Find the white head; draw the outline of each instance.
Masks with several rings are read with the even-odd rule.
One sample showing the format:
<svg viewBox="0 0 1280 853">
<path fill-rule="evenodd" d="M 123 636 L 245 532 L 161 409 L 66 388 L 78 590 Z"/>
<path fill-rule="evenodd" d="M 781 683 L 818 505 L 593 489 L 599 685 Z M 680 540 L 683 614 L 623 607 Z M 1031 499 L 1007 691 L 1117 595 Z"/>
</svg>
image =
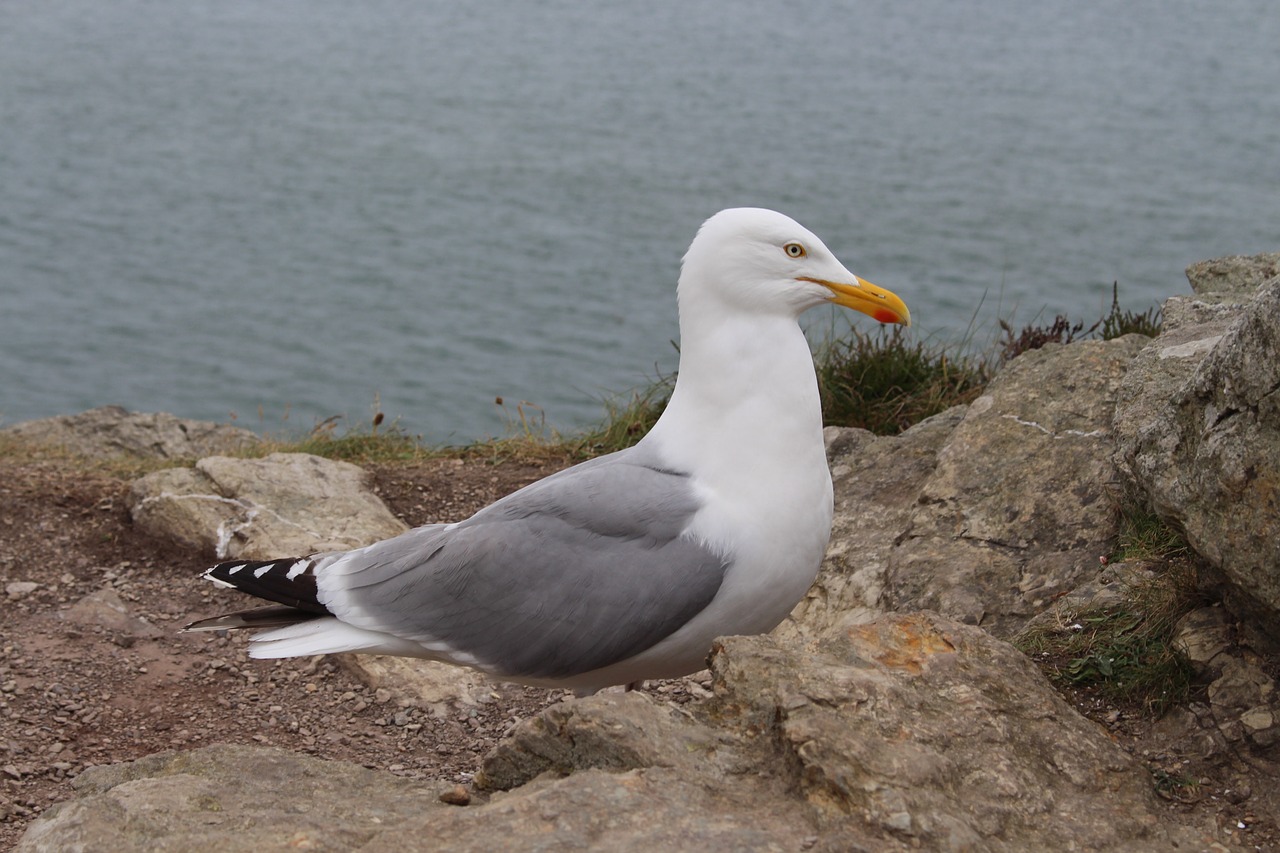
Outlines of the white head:
<svg viewBox="0 0 1280 853">
<path fill-rule="evenodd" d="M 721 211 L 705 221 L 683 259 L 678 292 L 682 319 L 688 311 L 712 310 L 717 313 L 745 313 L 796 318 L 807 309 L 830 301 L 857 310 L 885 323 L 910 324 L 909 310 L 899 297 L 860 278 L 847 270 L 815 235 L 784 214 L 760 208 L 735 208 Z"/>
</svg>

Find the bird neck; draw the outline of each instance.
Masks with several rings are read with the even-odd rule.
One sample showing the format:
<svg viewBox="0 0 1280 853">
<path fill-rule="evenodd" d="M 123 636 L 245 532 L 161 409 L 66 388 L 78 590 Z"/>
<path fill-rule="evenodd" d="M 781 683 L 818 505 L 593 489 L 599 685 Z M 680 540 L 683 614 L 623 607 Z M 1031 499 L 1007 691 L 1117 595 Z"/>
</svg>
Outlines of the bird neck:
<svg viewBox="0 0 1280 853">
<path fill-rule="evenodd" d="M 791 317 L 729 316 L 720 314 L 712 326 L 694 329 L 682 312 L 680 368 L 670 402 L 647 440 L 659 446 L 664 456 L 677 464 L 717 472 L 726 487 L 759 474 L 763 467 L 796 463 L 825 466 L 819 396 L 811 352 L 798 323 Z M 798 450 L 804 455 L 800 461 L 795 458 Z"/>
</svg>

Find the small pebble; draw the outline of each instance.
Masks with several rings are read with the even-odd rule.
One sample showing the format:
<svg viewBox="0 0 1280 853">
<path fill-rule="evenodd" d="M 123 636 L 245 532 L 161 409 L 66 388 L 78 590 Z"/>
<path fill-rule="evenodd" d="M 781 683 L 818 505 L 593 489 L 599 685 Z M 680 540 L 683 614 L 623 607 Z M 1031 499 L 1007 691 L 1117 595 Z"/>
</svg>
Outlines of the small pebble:
<svg viewBox="0 0 1280 853">
<path fill-rule="evenodd" d="M 457 785 L 439 795 L 439 800 L 444 803 L 459 806 L 465 806 L 470 804 L 471 798 L 469 793 L 466 788 L 461 785 Z"/>
<path fill-rule="evenodd" d="M 29 595 L 41 586 L 39 583 L 28 581 L 17 581 L 8 583 L 5 588 L 7 596 L 12 600 L 18 600 Z"/>
</svg>

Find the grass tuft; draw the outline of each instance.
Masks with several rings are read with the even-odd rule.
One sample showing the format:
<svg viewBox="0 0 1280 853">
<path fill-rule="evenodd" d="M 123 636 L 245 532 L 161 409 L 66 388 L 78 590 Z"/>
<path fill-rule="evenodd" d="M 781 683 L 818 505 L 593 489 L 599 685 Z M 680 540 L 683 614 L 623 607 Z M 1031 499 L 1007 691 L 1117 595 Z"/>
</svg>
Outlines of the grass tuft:
<svg viewBox="0 0 1280 853">
<path fill-rule="evenodd" d="M 1162 313 L 1160 307 L 1153 307 L 1142 313 L 1121 310 L 1118 300 L 1118 282 L 1113 282 L 1113 298 L 1109 315 L 1101 320 L 1099 335 L 1104 340 L 1111 340 L 1133 332 L 1151 337 L 1157 337 L 1162 329 Z"/>
<path fill-rule="evenodd" d="M 1001 345 L 1001 361 L 1008 361 L 1027 351 L 1040 348 L 1050 343 L 1069 344 L 1080 334 L 1084 327 L 1083 322 L 1072 323 L 1065 315 L 1058 315 L 1049 326 L 1028 325 L 1015 337 L 1012 327 L 1007 321 L 1001 319 L 997 322 L 1005 335 Z M 1084 333 L 1085 337 L 1092 334 L 1100 325 L 1101 320 Z"/>
<path fill-rule="evenodd" d="M 1120 528 L 1112 561 L 1154 560 L 1186 557 L 1191 551 L 1183 534 L 1142 503 L 1130 502 L 1120 507 Z"/>
<path fill-rule="evenodd" d="M 1111 340 L 1133 332 L 1155 338 L 1160 333 L 1162 326 L 1161 309 L 1153 307 L 1142 313 L 1122 310 L 1118 300 L 1118 282 L 1113 282 L 1113 298 L 1109 313 L 1085 330 L 1083 322 L 1072 323 L 1065 315 L 1058 315 L 1050 325 L 1029 324 L 1015 335 L 1011 324 L 1002 318 L 998 322 L 1003 333 L 1000 356 L 1002 361 L 1007 361 L 1029 350 L 1037 349 L 1049 343 L 1068 344 L 1075 340 L 1095 337 L 1105 340 Z"/>
<path fill-rule="evenodd" d="M 408 461 L 423 457 L 429 453 L 416 439 L 401 433 L 388 433 L 377 435 L 353 429 L 342 434 L 313 434 L 296 441 L 269 440 L 262 450 L 266 452 L 287 452 L 304 453 L 331 459 L 360 463 Z"/>
<path fill-rule="evenodd" d="M 1060 685 L 1092 690 L 1114 702 L 1138 706 L 1154 716 L 1187 699 L 1193 680 L 1193 669 L 1171 643 L 1179 620 L 1192 610 L 1204 604 L 1191 551 L 1182 535 L 1140 502 L 1126 501 L 1119 507 L 1120 529 L 1110 563 L 1145 563 L 1156 567 L 1149 576 L 1132 572 L 1122 577 L 1123 593 L 1116 603 L 1075 609 L 1060 604 L 1056 620 L 1035 620 L 1013 643 L 1036 661 L 1049 678 Z"/>
<path fill-rule="evenodd" d="M 981 394 L 989 378 L 988 371 L 982 362 L 966 355 L 949 351 L 946 347 L 908 340 L 900 327 L 882 327 L 878 331 L 868 334 L 851 327 L 849 336 L 829 340 L 819 346 L 815 359 L 822 402 L 823 421 L 827 425 L 859 427 L 881 435 L 897 434 L 924 419 L 955 405 L 970 402 Z"/>
<path fill-rule="evenodd" d="M 1201 798 L 1201 784 L 1197 779 L 1187 776 L 1172 774 L 1162 769 L 1153 769 L 1152 778 L 1153 786 L 1157 795 L 1165 799 L 1189 804 L 1198 802 Z"/>
</svg>

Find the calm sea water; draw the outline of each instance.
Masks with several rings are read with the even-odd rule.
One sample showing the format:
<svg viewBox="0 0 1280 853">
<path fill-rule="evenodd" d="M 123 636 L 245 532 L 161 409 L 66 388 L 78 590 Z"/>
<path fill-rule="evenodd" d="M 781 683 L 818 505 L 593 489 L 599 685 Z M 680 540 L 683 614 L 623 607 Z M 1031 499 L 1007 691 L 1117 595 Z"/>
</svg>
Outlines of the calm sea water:
<svg viewBox="0 0 1280 853">
<path fill-rule="evenodd" d="M 601 395 L 631 387 L 676 364 L 674 284 L 680 257 L 702 219 L 726 205 L 775 206 L 814 229 L 854 271 L 903 295 L 923 336 L 953 340 L 975 322 L 987 340 L 995 313 L 1023 322 L 1064 312 L 1090 321 L 1105 311 L 1116 279 L 1126 306 L 1142 309 L 1186 287 L 1181 268 L 1198 258 L 1280 250 L 1280 20 L 1268 0 L 1080 2 L 688 2 L 619 3 L 397 0 L 7 0 L 0 10 L 0 416 L 6 423 L 112 403 L 275 430 L 303 430 L 331 414 L 365 422 L 375 405 L 434 442 L 499 434 L 524 399 L 565 430 L 599 419 Z"/>
</svg>

